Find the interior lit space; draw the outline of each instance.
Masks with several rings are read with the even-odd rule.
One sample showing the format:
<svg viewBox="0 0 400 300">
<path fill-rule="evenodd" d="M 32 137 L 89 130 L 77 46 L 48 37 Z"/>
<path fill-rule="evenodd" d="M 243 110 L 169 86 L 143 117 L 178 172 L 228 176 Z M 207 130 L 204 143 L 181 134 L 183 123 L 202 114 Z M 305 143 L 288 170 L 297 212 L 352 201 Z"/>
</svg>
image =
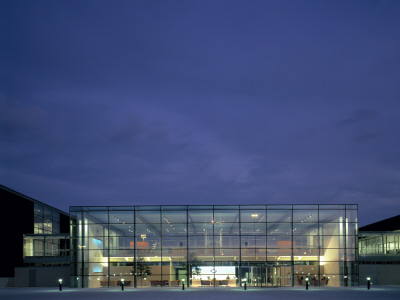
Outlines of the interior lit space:
<svg viewBox="0 0 400 300">
<path fill-rule="evenodd" d="M 307 281 L 310 286 L 358 286 L 357 245 L 357 205 L 246 205 L 242 206 L 140 206 L 118 207 L 70 207 L 71 233 L 71 285 L 75 287 L 105 288 L 123 285 L 127 288 L 170 287 L 185 285 L 193 288 L 253 286 L 262 287 L 292 287 L 305 285 Z"/>
</svg>

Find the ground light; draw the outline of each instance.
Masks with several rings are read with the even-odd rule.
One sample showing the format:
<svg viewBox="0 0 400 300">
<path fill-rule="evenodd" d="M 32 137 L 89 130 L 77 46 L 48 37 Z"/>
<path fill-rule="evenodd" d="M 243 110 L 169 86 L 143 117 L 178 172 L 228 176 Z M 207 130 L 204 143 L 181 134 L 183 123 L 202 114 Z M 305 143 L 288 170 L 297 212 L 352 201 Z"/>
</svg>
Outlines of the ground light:
<svg viewBox="0 0 400 300">
<path fill-rule="evenodd" d="M 185 290 L 185 279 L 182 279 L 182 290 Z"/>
<path fill-rule="evenodd" d="M 370 277 L 367 277 L 367 285 L 368 291 L 370 289 L 370 285 L 371 285 L 370 281 Z"/>
<path fill-rule="evenodd" d="M 59 285 L 59 291 L 62 291 L 62 284 L 63 280 L 62 279 L 58 279 Z"/>
<path fill-rule="evenodd" d="M 242 279 L 242 282 L 244 282 L 244 290 L 248 289 L 247 288 L 247 278 Z"/>
<path fill-rule="evenodd" d="M 310 278 L 306 277 L 306 290 L 308 290 L 309 284 L 309 279 Z"/>
<path fill-rule="evenodd" d="M 123 292 L 124 288 L 124 280 L 122 277 L 121 282 L 121 289 Z"/>
</svg>

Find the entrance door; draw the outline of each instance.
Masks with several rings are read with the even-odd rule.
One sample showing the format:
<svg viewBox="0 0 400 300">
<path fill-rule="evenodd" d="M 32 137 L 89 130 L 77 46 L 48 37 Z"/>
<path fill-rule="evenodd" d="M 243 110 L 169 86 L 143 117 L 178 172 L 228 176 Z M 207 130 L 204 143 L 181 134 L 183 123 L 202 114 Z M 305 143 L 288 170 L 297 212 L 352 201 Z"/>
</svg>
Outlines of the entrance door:
<svg viewBox="0 0 400 300">
<path fill-rule="evenodd" d="M 250 286 L 265 287 L 266 285 L 266 266 L 264 265 L 253 265 L 251 268 L 251 277 L 249 281 L 248 279 L 248 282 Z"/>
<path fill-rule="evenodd" d="M 267 286 L 271 287 L 292 286 L 292 270 L 291 266 L 285 266 L 269 265 L 271 266 L 267 266 Z"/>
</svg>

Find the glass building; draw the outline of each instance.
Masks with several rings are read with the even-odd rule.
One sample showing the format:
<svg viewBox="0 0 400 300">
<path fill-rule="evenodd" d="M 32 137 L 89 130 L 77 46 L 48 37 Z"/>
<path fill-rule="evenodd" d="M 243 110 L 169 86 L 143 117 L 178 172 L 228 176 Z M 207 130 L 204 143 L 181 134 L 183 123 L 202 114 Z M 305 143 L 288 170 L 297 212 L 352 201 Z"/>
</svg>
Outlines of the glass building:
<svg viewBox="0 0 400 300">
<path fill-rule="evenodd" d="M 245 284 L 258 287 L 295 286 L 305 285 L 307 279 L 311 286 L 347 286 L 358 285 L 358 270 L 357 205 L 246 205 L 228 206 L 173 206 L 79 207 L 70 207 L 71 236 L 71 287 L 111 287 L 120 285 L 123 280 L 127 288 L 142 288 L 154 286 L 165 287 L 177 286 L 183 283 L 191 287 L 218 287 L 225 286 L 236 287 Z"/>
</svg>

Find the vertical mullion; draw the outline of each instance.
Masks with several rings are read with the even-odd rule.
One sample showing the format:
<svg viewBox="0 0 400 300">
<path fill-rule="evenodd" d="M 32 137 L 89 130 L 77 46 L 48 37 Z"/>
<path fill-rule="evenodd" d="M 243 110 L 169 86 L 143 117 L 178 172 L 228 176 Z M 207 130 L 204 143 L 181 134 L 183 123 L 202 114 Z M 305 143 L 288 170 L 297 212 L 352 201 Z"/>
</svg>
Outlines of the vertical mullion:
<svg viewBox="0 0 400 300">
<path fill-rule="evenodd" d="M 83 209 L 82 207 L 81 214 L 81 249 L 82 261 L 81 265 L 82 283 L 82 288 L 84 288 L 84 282 L 86 278 L 86 274 L 84 272 L 85 268 L 84 270 L 85 256 L 84 247 L 82 247 L 84 244 L 85 231 L 84 220 L 84 214 Z"/>
<path fill-rule="evenodd" d="M 109 289 L 110 285 L 110 251 L 110 216 L 110 210 L 108 206 L 107 208 L 107 217 L 108 221 L 107 228 L 108 243 L 107 248 L 107 252 L 108 270 L 108 278 L 107 283 Z"/>
<path fill-rule="evenodd" d="M 294 287 L 294 242 L 293 233 L 294 235 L 293 226 L 293 214 L 294 214 L 293 210 L 293 206 L 292 204 L 291 211 L 291 270 L 292 268 L 291 273 L 292 274 L 291 283 L 292 287 Z"/>
<path fill-rule="evenodd" d="M 163 250 L 162 243 L 162 235 L 163 237 L 162 230 L 162 216 L 161 207 L 160 205 L 159 214 L 159 219 L 160 237 L 160 260 L 161 258 L 160 266 L 161 284 L 161 289 L 163 286 L 163 255 L 162 248 Z"/>
<path fill-rule="evenodd" d="M 186 259 L 187 263 L 186 264 L 186 277 L 187 287 L 191 286 L 190 285 L 190 280 L 189 276 L 191 271 L 190 270 L 191 266 L 190 265 L 191 262 L 189 261 L 190 257 L 189 252 L 189 207 L 187 204 L 186 209 L 186 239 L 187 237 L 186 244 L 187 244 Z"/>
<path fill-rule="evenodd" d="M 215 216 L 214 214 L 215 208 L 213 204 L 212 213 L 212 217 L 213 233 L 212 237 L 213 247 L 213 271 L 214 269 L 213 276 L 213 285 L 215 289 Z"/>
<path fill-rule="evenodd" d="M 136 206 L 133 207 L 134 219 L 134 275 L 133 273 L 134 279 L 134 288 L 137 288 L 137 249 L 137 243 L 136 232 L 137 234 L 136 225 Z"/>
<path fill-rule="evenodd" d="M 241 213 L 241 207 L 239 204 L 239 264 L 238 269 L 239 267 L 238 274 L 239 282 L 239 286 L 241 286 L 241 282 L 242 280 L 241 276 L 242 270 L 242 246 L 241 248 L 242 240 L 242 234 Z"/>
<path fill-rule="evenodd" d="M 320 262 L 321 252 L 321 244 L 320 246 L 321 240 L 321 234 L 320 227 L 321 229 L 320 216 L 320 205 L 318 205 L 318 209 L 317 230 L 318 250 L 318 276 L 319 280 L 318 281 L 318 285 L 321 286 L 321 266 Z"/>
</svg>

